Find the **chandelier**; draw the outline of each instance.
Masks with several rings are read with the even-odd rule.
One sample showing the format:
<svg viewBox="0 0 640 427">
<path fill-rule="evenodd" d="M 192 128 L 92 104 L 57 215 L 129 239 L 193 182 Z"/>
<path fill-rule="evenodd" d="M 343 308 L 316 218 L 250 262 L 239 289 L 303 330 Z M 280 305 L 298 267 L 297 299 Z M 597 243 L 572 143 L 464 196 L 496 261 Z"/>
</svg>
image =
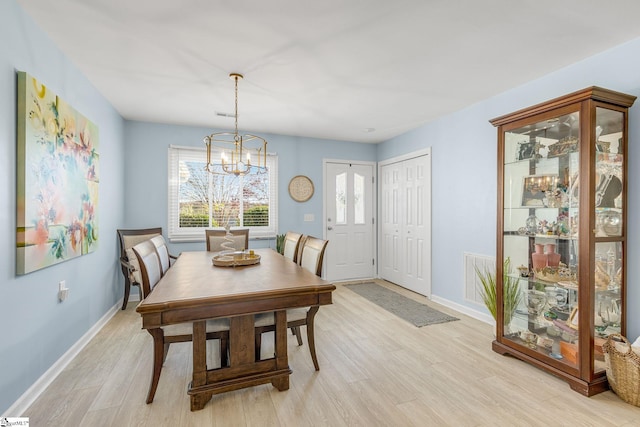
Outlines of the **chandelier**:
<svg viewBox="0 0 640 427">
<path fill-rule="evenodd" d="M 235 133 L 225 132 L 213 133 L 205 137 L 204 141 L 207 151 L 207 161 L 205 166 L 205 170 L 211 173 L 218 174 L 232 174 L 236 176 L 246 175 L 252 171 L 259 173 L 266 173 L 266 151 L 267 141 L 258 136 L 248 134 L 242 135 L 238 133 L 238 81 L 244 77 L 240 74 L 236 73 L 232 73 L 228 76 L 235 81 Z M 219 152 L 219 158 L 212 159 L 212 154 L 217 158 Z"/>
</svg>

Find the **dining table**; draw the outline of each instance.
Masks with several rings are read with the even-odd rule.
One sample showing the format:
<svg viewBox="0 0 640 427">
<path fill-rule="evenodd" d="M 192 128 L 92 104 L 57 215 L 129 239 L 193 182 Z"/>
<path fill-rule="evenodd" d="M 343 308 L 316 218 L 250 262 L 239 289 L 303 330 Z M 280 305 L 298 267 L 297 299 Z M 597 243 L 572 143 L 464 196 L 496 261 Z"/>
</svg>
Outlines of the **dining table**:
<svg viewBox="0 0 640 427">
<path fill-rule="evenodd" d="M 270 248 L 253 250 L 260 262 L 251 265 L 229 266 L 213 266 L 214 252 L 200 251 L 183 252 L 144 300 L 135 308 L 142 318 L 142 328 L 149 330 L 173 324 L 192 323 L 193 359 L 192 378 L 187 391 L 190 398 L 190 410 L 194 411 L 202 409 L 213 395 L 252 386 L 270 383 L 280 391 L 288 390 L 291 371 L 288 361 L 286 309 L 302 307 L 315 307 L 331 304 L 334 285 L 302 267 Z M 228 366 L 207 368 L 206 320 L 218 318 L 229 318 Z M 255 314 L 270 312 L 275 313 L 274 357 L 262 359 L 255 353 Z"/>
</svg>

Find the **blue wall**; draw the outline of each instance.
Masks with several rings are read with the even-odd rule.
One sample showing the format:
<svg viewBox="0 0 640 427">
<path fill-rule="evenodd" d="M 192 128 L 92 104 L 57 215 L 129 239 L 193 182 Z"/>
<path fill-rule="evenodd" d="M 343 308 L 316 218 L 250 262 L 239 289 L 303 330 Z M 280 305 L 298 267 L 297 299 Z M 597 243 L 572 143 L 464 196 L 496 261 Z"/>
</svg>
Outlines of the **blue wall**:
<svg viewBox="0 0 640 427">
<path fill-rule="evenodd" d="M 123 209 L 124 169 L 121 163 L 124 157 L 123 120 L 106 100 L 69 61 L 13 0 L 2 0 L 0 4 L 0 114 L 0 233 L 3 243 L 0 247 L 0 300 L 2 304 L 2 319 L 0 326 L 0 413 L 4 412 L 30 387 L 122 297 L 122 283 L 118 276 L 116 228 L 123 222 Z M 94 253 L 23 276 L 15 276 L 16 219 L 16 74 L 18 70 L 27 72 L 41 81 L 99 127 L 100 143 L 99 147 L 101 176 L 99 191 L 99 246 Z M 57 299 L 58 283 L 64 279 L 71 292 L 66 301 L 60 304 Z"/>
<path fill-rule="evenodd" d="M 640 97 L 640 38 L 577 63 L 522 86 L 501 94 L 380 144 L 377 151 L 379 161 L 425 147 L 432 146 L 432 291 L 434 296 L 474 309 L 476 305 L 465 301 L 463 291 L 463 252 L 496 255 L 496 233 L 497 131 L 487 120 L 590 86 L 599 86 Z M 627 291 L 628 337 L 634 338 L 640 335 L 640 263 L 636 262 L 640 256 L 640 157 L 640 99 L 630 108 L 629 121 L 628 231 L 629 241 L 627 252 Z"/>
<path fill-rule="evenodd" d="M 18 6 L 15 0 L 2 0 L 0 4 L 0 84 L 0 175 L 0 230 L 6 244 L 0 247 L 0 299 L 3 303 L 3 320 L 0 326 L 0 413 L 4 412 L 98 321 L 110 310 L 122 295 L 122 279 L 117 262 L 116 228 L 124 227 L 167 226 L 167 149 L 170 144 L 202 146 L 202 137 L 215 129 L 124 121 L 104 98 Z M 491 118 L 589 86 L 596 85 L 636 95 L 640 95 L 640 40 L 635 40 L 426 125 L 379 145 L 361 144 L 264 134 L 269 142 L 269 151 L 279 155 L 279 227 L 281 232 L 291 229 L 322 236 L 322 159 L 382 160 L 432 146 L 433 226 L 433 295 L 476 310 L 463 299 L 462 253 L 467 252 L 494 255 L 496 239 L 496 130 L 487 122 Z M 15 130 L 16 70 L 24 70 L 36 77 L 100 127 L 100 246 L 95 253 L 24 276 L 15 276 Z M 634 262 L 640 255 L 640 150 L 640 106 L 636 105 L 630 111 L 629 183 L 628 310 L 628 336 L 634 338 L 640 334 L 640 263 Z M 287 183 L 296 174 L 310 175 L 316 186 L 314 197 L 307 203 L 299 204 L 288 198 Z M 57 288 L 59 280 L 66 280 L 71 290 L 69 298 L 63 303 L 57 302 Z M 202 248 L 203 242 L 170 244 L 173 253 Z M 302 222 L 305 213 L 315 214 L 315 222 Z"/>
<path fill-rule="evenodd" d="M 322 163 L 323 159 L 334 159 L 368 161 L 375 161 L 377 145 L 265 134 L 261 134 L 268 142 L 268 152 L 278 154 L 278 228 L 280 233 L 292 230 L 321 237 L 323 233 L 322 221 L 323 187 L 323 176 Z M 127 227 L 135 228 L 161 225 L 166 236 L 167 225 L 168 147 L 171 145 L 204 147 L 203 137 L 220 129 L 201 128 L 128 121 L 125 126 L 125 139 L 127 143 L 125 164 L 126 168 L 127 190 L 125 194 L 125 215 Z M 288 185 L 291 178 L 300 174 L 307 175 L 313 180 L 315 189 L 313 197 L 305 203 L 294 202 L 288 195 Z M 183 243 L 169 242 L 170 251 L 175 254 L 189 250 L 203 250 L 205 243 L 203 234 L 201 242 Z M 274 242 L 264 241 L 250 241 L 250 247 L 274 246 Z M 315 217 L 313 222 L 303 222 L 303 216 L 311 212 Z M 158 165 L 151 168 L 147 165 Z"/>
</svg>

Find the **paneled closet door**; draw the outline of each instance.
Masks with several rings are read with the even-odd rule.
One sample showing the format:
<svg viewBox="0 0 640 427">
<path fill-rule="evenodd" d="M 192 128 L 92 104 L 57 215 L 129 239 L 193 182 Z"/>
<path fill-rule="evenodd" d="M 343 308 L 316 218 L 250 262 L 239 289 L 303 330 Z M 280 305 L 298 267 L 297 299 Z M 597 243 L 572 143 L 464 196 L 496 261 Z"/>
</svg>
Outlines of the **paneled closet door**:
<svg viewBox="0 0 640 427">
<path fill-rule="evenodd" d="M 401 208 L 404 204 L 403 197 L 404 193 L 401 189 L 401 177 L 402 167 L 401 163 L 394 163 L 382 167 L 380 176 L 381 194 L 381 215 L 380 219 L 381 223 L 381 243 L 379 249 L 379 273 L 382 278 L 391 282 L 399 284 L 402 282 L 402 275 L 401 266 L 404 255 L 401 243 L 401 231 L 402 225 L 400 220 Z"/>
<path fill-rule="evenodd" d="M 380 277 L 429 297 L 431 292 L 430 267 L 431 263 L 430 230 L 431 214 L 430 197 L 430 159 L 428 154 L 381 166 L 381 234 L 380 257 Z"/>
</svg>

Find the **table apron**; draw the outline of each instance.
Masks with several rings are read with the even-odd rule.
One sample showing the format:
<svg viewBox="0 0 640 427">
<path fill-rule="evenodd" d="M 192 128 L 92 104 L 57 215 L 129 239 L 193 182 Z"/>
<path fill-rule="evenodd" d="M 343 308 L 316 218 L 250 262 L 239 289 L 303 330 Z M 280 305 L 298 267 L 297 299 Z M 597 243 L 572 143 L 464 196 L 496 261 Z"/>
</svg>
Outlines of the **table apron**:
<svg viewBox="0 0 640 427">
<path fill-rule="evenodd" d="M 216 318 L 224 318 L 282 310 L 293 308 L 332 304 L 332 292 L 322 292 L 297 295 L 277 297 L 265 299 L 241 300 L 233 302 L 216 303 L 187 307 L 165 307 L 162 311 L 141 313 L 144 329 L 150 329 L 172 324 L 176 324 Z"/>
</svg>

